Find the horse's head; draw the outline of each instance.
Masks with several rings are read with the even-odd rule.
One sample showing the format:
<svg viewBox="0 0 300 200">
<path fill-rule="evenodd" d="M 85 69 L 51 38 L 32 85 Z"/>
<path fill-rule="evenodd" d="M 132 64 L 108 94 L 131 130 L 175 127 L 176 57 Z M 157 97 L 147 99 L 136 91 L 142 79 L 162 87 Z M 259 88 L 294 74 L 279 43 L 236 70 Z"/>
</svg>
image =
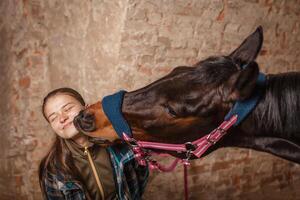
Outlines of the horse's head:
<svg viewBox="0 0 300 200">
<path fill-rule="evenodd" d="M 263 39 L 262 29 L 260 26 L 256 31 L 246 38 L 242 44 L 237 49 L 227 56 L 211 57 L 199 62 L 193 66 L 181 66 L 176 68 L 166 76 L 158 80 L 143 88 L 125 94 L 122 106 L 122 111 L 126 119 L 131 127 L 135 138 L 154 141 L 183 142 L 203 136 L 200 134 L 206 134 L 220 123 L 235 101 L 245 99 L 249 97 L 253 91 L 259 72 L 258 66 L 255 60 L 261 48 Z M 106 131 L 111 133 L 112 128 L 102 110 L 101 103 L 97 102 L 81 112 L 75 121 L 76 126 L 82 131 L 89 135 L 96 136 L 105 137 Z M 241 68 L 244 64 L 249 66 L 245 69 Z"/>
</svg>

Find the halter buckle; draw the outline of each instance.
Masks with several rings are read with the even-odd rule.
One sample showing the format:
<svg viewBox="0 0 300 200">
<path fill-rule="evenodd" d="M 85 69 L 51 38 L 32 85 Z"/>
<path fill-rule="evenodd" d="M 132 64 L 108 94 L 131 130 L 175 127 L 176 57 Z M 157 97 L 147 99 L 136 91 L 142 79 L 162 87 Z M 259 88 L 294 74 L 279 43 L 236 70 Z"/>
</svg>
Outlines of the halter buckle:
<svg viewBox="0 0 300 200">
<path fill-rule="evenodd" d="M 208 143 L 209 142 L 211 145 L 215 145 L 217 141 L 211 139 L 212 134 L 209 134 L 206 139 Z"/>
<path fill-rule="evenodd" d="M 214 130 L 216 131 L 214 131 L 208 135 L 206 139 L 208 143 L 209 142 L 211 145 L 215 145 L 217 141 L 218 140 L 214 140 L 211 138 L 214 133 L 218 131 L 220 132 L 221 136 L 225 135 L 227 131 L 224 129 L 220 127 L 219 127 Z"/>
<path fill-rule="evenodd" d="M 228 132 L 224 129 L 220 127 L 219 127 L 215 130 L 218 131 L 222 134 L 221 135 L 227 134 L 225 133 Z"/>
</svg>

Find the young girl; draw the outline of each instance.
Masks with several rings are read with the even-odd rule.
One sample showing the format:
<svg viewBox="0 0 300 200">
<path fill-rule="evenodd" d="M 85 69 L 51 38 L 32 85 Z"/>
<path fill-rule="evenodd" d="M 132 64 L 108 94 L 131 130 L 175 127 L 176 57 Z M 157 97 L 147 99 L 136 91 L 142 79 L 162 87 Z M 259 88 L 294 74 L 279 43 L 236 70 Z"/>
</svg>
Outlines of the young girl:
<svg viewBox="0 0 300 200">
<path fill-rule="evenodd" d="M 76 91 L 70 88 L 59 88 L 49 93 L 44 99 L 42 108 L 42 112 L 45 118 L 52 128 L 56 135 L 56 138 L 49 152 L 41 162 L 39 169 L 39 180 L 44 199 L 56 200 L 67 199 L 74 199 L 78 200 L 89 199 L 141 199 L 142 193 L 147 181 L 148 173 L 147 167 L 140 166 L 136 163 L 132 152 L 125 143 L 120 142 L 108 145 L 106 144 L 95 144 L 91 142 L 88 137 L 78 132 L 73 123 L 73 118 L 84 108 L 85 103 L 81 95 Z"/>
</svg>

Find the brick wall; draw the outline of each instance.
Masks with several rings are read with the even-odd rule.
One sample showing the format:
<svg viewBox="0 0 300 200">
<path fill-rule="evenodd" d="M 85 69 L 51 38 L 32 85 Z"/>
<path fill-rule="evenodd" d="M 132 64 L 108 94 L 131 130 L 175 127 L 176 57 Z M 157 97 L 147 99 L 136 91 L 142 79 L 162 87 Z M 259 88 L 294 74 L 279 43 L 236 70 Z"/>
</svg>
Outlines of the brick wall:
<svg viewBox="0 0 300 200">
<path fill-rule="evenodd" d="M 207 1 L 203 0 L 142 0 L 86 1 L 76 0 L 71 2 L 55 0 L 51 1 L 35 0 L 20 1 L 14 0 L 5 0 L 0 3 L 1 16 L 0 21 L 0 42 L 1 46 L 0 59 L 0 90 L 2 97 L 0 101 L 1 115 L 0 165 L 0 199 L 41 199 L 37 180 L 37 168 L 39 161 L 47 150 L 54 135 L 42 117 L 40 110 L 42 98 L 52 89 L 64 86 L 73 87 L 82 93 L 88 102 L 92 102 L 121 88 L 131 90 L 144 86 L 164 75 L 176 66 L 192 64 L 208 56 L 229 53 L 258 25 L 263 25 L 265 32 L 265 39 L 262 52 L 258 59 L 261 70 L 267 73 L 276 73 L 288 71 L 299 71 L 300 61 L 299 51 L 300 41 L 300 5 L 298 0 L 283 1 L 255 0 L 242 1 L 218 0 Z M 193 161 L 189 171 L 190 195 L 192 199 L 299 199 L 300 173 L 299 166 L 268 154 L 244 149 L 230 148 L 219 150 L 201 160 Z M 182 167 L 178 167 L 175 173 L 152 173 L 145 195 L 145 199 L 183 199 L 183 186 Z M 169 159 L 162 161 L 169 163 Z"/>
</svg>

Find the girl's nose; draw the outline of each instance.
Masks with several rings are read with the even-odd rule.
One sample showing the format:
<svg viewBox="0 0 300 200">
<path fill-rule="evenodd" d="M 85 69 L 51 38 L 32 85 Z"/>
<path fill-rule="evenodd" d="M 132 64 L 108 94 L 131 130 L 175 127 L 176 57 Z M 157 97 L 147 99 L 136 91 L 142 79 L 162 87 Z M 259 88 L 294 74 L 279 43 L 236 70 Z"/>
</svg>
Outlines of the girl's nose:
<svg viewBox="0 0 300 200">
<path fill-rule="evenodd" d="M 62 112 L 60 116 L 60 121 L 61 123 L 65 122 L 68 118 L 68 115 L 66 113 Z"/>
</svg>

